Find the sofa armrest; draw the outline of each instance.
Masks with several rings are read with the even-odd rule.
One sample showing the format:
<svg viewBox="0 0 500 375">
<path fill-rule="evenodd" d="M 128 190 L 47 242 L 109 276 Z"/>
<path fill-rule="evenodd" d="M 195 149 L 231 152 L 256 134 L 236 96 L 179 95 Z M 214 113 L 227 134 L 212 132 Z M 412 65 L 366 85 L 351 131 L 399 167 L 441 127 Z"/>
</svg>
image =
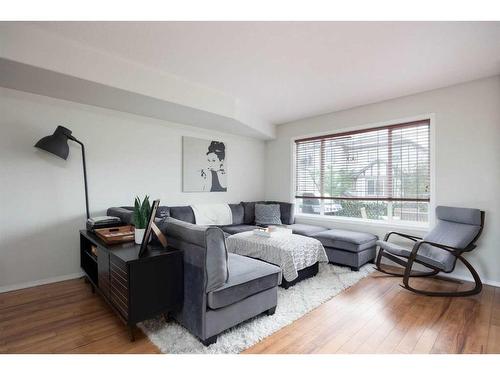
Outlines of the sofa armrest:
<svg viewBox="0 0 500 375">
<path fill-rule="evenodd" d="M 183 251 L 184 297 L 183 307 L 177 316 L 179 322 L 198 337 L 206 338 L 207 293 L 221 286 L 227 281 L 228 275 L 227 254 L 224 233 L 220 228 L 202 226 L 188 223 L 168 217 L 160 222 L 158 226 L 166 236 L 169 245 Z"/>
<path fill-rule="evenodd" d="M 203 265 L 205 276 L 205 290 L 207 293 L 220 287 L 228 280 L 228 257 L 224 233 L 220 228 L 203 226 L 192 224 L 168 217 L 164 219 L 163 223 L 160 228 L 168 238 L 171 237 L 181 242 L 195 245 L 205 252 L 205 264 Z"/>
<path fill-rule="evenodd" d="M 117 217 L 121 219 L 122 223 L 127 224 L 133 224 L 133 208 L 123 207 L 110 207 L 112 208 L 108 208 L 107 213 L 108 216 L 113 216 Z"/>
</svg>

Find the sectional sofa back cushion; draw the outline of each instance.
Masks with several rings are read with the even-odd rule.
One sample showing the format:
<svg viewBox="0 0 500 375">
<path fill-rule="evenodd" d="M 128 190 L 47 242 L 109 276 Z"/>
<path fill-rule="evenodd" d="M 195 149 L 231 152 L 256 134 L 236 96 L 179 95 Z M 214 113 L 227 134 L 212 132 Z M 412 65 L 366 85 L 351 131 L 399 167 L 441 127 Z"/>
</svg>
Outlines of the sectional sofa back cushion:
<svg viewBox="0 0 500 375">
<path fill-rule="evenodd" d="M 255 206 L 255 223 L 258 225 L 278 225 L 282 224 L 280 217 L 280 204 L 263 204 L 257 203 Z"/>
<path fill-rule="evenodd" d="M 255 223 L 255 204 L 258 203 L 265 203 L 261 201 L 257 202 L 243 202 L 239 203 L 243 206 L 244 210 L 244 213 L 243 224 L 252 225 L 256 224 Z"/>
<path fill-rule="evenodd" d="M 205 272 L 206 274 L 205 285 L 205 290 L 207 293 L 219 288 L 225 284 L 229 277 L 228 264 L 228 255 L 223 231 L 219 228 L 215 227 L 208 227 L 192 224 L 169 217 L 162 221 L 160 228 L 167 237 L 167 241 L 170 237 L 185 243 L 196 245 L 200 248 L 200 251 L 206 250 Z"/>
<path fill-rule="evenodd" d="M 244 209 L 244 220 L 243 224 L 251 225 L 255 225 L 255 204 L 279 204 L 280 208 L 280 215 L 281 223 L 288 225 L 294 224 L 294 203 L 271 201 L 257 201 L 255 202 L 240 202 Z"/>
<path fill-rule="evenodd" d="M 282 224 L 289 225 L 294 224 L 295 220 L 294 215 L 295 210 L 295 206 L 294 203 L 283 202 L 273 201 L 266 201 L 267 204 L 279 204 L 280 208 L 280 217 Z"/>
<path fill-rule="evenodd" d="M 196 223 L 194 212 L 190 206 L 178 206 L 176 207 L 164 207 L 169 209 L 169 216 L 179 220 L 194 224 Z M 244 216 L 244 207 L 240 204 L 229 204 L 232 214 L 233 225 L 238 225 L 243 224 Z"/>
<path fill-rule="evenodd" d="M 170 217 L 174 218 L 175 219 L 183 221 L 188 223 L 195 224 L 195 216 L 193 211 L 191 207 L 189 206 L 178 206 L 174 207 L 170 207 Z"/>
<path fill-rule="evenodd" d="M 292 203 L 271 201 L 258 201 L 256 202 L 242 202 L 239 204 L 229 204 L 232 213 L 233 221 L 233 225 L 239 225 L 244 224 L 251 225 L 255 224 L 255 203 L 279 204 L 280 206 L 281 220 L 282 224 L 294 225 L 294 204 Z M 177 207 L 160 206 L 155 217 L 162 218 L 169 216 L 189 223 L 195 224 L 195 217 L 191 207 L 189 206 L 175 206 Z M 132 223 L 133 207 L 129 206 L 122 207 L 112 207 L 107 210 L 107 215 L 120 217 L 124 223 L 130 224 Z"/>
<path fill-rule="evenodd" d="M 240 225 L 244 223 L 244 209 L 242 205 L 240 204 L 229 204 L 232 214 L 232 224 L 235 225 Z"/>
</svg>

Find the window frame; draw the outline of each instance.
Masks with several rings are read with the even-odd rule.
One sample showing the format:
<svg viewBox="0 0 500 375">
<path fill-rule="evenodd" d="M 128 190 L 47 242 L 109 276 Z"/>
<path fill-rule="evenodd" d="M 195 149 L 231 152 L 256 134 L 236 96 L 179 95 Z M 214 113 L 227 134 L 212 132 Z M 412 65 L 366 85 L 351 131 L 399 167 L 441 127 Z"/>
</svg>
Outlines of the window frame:
<svg viewBox="0 0 500 375">
<path fill-rule="evenodd" d="M 295 194 L 296 190 L 296 142 L 297 140 L 335 135 L 344 133 L 373 130 L 379 128 L 414 122 L 425 121 L 429 121 L 430 169 L 430 191 L 428 219 L 426 223 L 421 223 L 410 221 L 393 220 L 390 214 L 388 220 L 383 220 L 367 219 L 351 217 L 331 216 L 323 215 L 323 200 L 321 200 L 321 205 L 322 209 L 320 214 L 309 214 L 297 212 L 298 206 L 295 207 L 295 215 L 298 219 L 303 218 L 315 222 L 333 222 L 351 224 L 361 224 L 380 227 L 385 227 L 403 229 L 410 229 L 424 230 L 432 227 L 435 223 L 435 196 L 436 192 L 435 185 L 435 113 L 429 113 L 416 116 L 391 120 L 382 122 L 353 126 L 345 128 L 332 129 L 324 132 L 304 134 L 290 138 L 290 151 L 291 158 L 290 163 L 291 189 L 289 198 L 291 202 L 296 202 Z"/>
</svg>

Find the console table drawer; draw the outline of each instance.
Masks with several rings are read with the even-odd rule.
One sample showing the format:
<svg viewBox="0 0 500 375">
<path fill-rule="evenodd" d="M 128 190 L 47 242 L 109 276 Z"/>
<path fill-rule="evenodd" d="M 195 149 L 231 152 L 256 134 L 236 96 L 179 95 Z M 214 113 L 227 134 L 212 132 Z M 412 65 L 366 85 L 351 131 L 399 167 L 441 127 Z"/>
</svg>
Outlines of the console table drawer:
<svg viewBox="0 0 500 375">
<path fill-rule="evenodd" d="M 122 315 L 126 320 L 129 315 L 129 279 L 127 271 L 127 265 L 112 255 L 110 257 L 110 299 L 115 307 Z"/>
</svg>

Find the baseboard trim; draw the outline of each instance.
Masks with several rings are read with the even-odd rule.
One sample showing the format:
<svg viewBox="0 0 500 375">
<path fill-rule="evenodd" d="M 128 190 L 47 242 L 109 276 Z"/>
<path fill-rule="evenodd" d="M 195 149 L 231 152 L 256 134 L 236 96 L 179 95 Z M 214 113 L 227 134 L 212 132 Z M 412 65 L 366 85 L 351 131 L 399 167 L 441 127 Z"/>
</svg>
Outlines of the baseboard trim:
<svg viewBox="0 0 500 375">
<path fill-rule="evenodd" d="M 0 293 L 18 290 L 53 283 L 80 278 L 85 274 L 82 272 L 78 272 L 76 273 L 70 274 L 56 277 L 48 278 L 31 282 L 22 283 L 0 287 Z M 456 275 L 442 274 L 442 276 L 462 281 L 473 282 L 472 278 L 463 277 Z M 482 280 L 483 284 L 495 287 L 500 287 L 500 282 L 496 281 L 486 280 Z"/>
<path fill-rule="evenodd" d="M 465 276 L 456 275 L 452 273 L 451 274 L 440 272 L 438 276 L 452 280 L 471 282 L 475 282 L 474 281 L 472 277 L 463 277 Z M 500 287 L 500 282 L 498 281 L 486 280 L 482 278 L 481 277 L 482 284 L 487 285 L 495 287 Z M 384 259 L 383 258 L 382 263 L 383 264 L 394 266 L 396 264 L 389 261 L 389 262 Z"/>
<path fill-rule="evenodd" d="M 0 287 L 0 293 L 18 290 L 47 284 L 59 282 L 74 279 L 80 278 L 84 275 L 82 271 L 76 273 L 55 277 L 43 279 L 35 281 L 17 284 L 5 286 Z"/>
<path fill-rule="evenodd" d="M 474 282 L 473 278 L 471 277 L 469 277 L 457 276 L 444 273 L 441 273 L 438 275 L 442 275 L 451 279 L 455 279 L 461 281 Z M 495 287 L 500 287 L 500 282 L 496 281 L 486 280 L 481 279 L 482 283 L 485 285 L 487 285 Z"/>
</svg>

